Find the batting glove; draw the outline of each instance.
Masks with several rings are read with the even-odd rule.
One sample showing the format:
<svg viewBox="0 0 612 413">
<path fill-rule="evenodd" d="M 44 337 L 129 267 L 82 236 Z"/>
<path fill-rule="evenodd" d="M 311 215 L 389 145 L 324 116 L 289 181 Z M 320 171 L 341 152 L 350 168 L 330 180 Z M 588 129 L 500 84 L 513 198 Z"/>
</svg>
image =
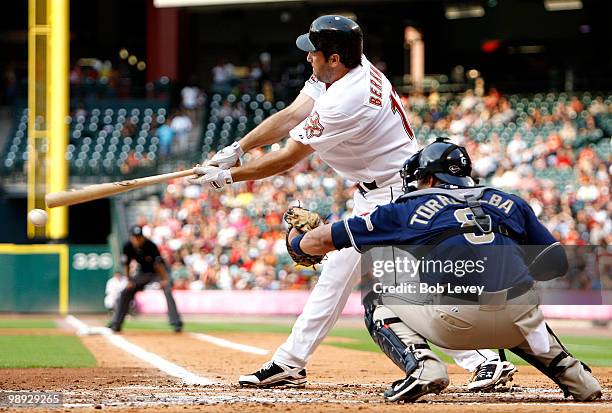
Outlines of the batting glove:
<svg viewBox="0 0 612 413">
<path fill-rule="evenodd" d="M 228 169 L 240 163 L 240 158 L 244 153 L 239 143 L 235 142 L 230 145 L 224 148 L 215 154 L 207 163 L 207 164 L 212 166 L 216 166 L 222 169 Z"/>
<path fill-rule="evenodd" d="M 198 176 L 186 180 L 191 184 L 202 185 L 208 185 L 212 189 L 216 191 L 222 191 L 225 185 L 230 185 L 234 182 L 228 169 L 222 169 L 218 167 L 206 165 L 208 166 L 203 166 L 195 167 L 193 171 Z"/>
</svg>

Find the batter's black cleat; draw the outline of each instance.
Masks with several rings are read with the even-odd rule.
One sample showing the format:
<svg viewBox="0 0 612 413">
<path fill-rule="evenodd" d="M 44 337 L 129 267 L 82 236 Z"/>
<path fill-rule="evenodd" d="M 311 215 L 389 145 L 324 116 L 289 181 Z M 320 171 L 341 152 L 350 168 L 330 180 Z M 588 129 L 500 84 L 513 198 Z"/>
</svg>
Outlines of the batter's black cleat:
<svg viewBox="0 0 612 413">
<path fill-rule="evenodd" d="M 518 371 L 512 362 L 495 360 L 490 360 L 480 365 L 474 373 L 468 385 L 468 390 L 475 392 L 484 391 L 492 391 L 497 386 L 504 385 L 508 382 L 513 380 L 513 375 Z"/>
<path fill-rule="evenodd" d="M 413 402 L 426 394 L 435 393 L 439 393 L 449 385 L 449 380 L 446 378 L 441 378 L 431 381 L 425 381 L 412 376 L 407 376 L 406 378 L 395 381 L 388 390 L 384 391 L 384 397 L 386 401 L 393 402 Z"/>
<path fill-rule="evenodd" d="M 288 386 L 301 387 L 306 384 L 306 369 L 299 367 L 292 367 L 279 362 L 269 361 L 262 366 L 258 371 L 248 375 L 239 376 L 239 384 L 242 386 L 266 387 L 281 386 Z"/>
</svg>

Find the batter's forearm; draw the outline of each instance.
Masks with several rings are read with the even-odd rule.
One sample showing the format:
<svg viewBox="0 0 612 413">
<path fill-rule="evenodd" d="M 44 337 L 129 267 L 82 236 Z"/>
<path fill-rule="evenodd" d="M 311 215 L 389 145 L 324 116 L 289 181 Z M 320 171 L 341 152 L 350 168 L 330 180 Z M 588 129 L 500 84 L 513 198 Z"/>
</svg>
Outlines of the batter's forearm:
<svg viewBox="0 0 612 413">
<path fill-rule="evenodd" d="M 267 153 L 260 157 L 251 161 L 243 166 L 231 168 L 230 172 L 234 182 L 262 179 L 288 170 L 301 160 L 314 151 L 311 147 L 289 139 L 286 146 L 282 150 Z"/>
<path fill-rule="evenodd" d="M 269 117 L 238 142 L 244 152 L 248 152 L 249 150 L 278 142 L 289 134 L 290 130 L 302 122 L 310 113 L 314 105 L 314 100 L 309 96 L 301 92 L 296 99 L 286 108 Z"/>
<path fill-rule="evenodd" d="M 233 168 L 230 171 L 234 182 L 262 179 L 286 171 L 296 164 L 289 159 L 285 159 L 277 154 L 279 152 L 270 152 L 242 166 Z"/>
<path fill-rule="evenodd" d="M 279 142 L 283 138 L 288 135 L 290 130 L 298 124 L 291 121 L 291 117 L 281 111 L 265 119 L 258 127 L 254 129 L 239 141 L 240 146 L 245 153 L 253 149 Z"/>
</svg>

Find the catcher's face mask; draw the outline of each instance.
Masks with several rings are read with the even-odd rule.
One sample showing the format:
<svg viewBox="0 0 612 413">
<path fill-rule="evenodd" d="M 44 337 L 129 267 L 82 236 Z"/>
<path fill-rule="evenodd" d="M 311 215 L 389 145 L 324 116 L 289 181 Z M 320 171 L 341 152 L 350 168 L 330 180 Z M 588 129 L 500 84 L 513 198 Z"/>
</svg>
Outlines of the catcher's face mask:
<svg viewBox="0 0 612 413">
<path fill-rule="evenodd" d="M 405 193 L 409 192 L 416 184 L 417 176 L 416 176 L 419 165 L 419 158 L 422 150 L 420 150 L 412 155 L 404 164 L 400 171 L 400 175 L 403 181 L 403 185 L 402 188 Z"/>
</svg>

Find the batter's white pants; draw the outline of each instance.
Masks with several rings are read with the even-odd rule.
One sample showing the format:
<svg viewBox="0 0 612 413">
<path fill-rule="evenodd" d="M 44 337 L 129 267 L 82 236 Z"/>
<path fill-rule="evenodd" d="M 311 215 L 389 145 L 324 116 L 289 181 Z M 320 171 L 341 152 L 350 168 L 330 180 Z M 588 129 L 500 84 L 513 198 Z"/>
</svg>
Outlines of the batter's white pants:
<svg viewBox="0 0 612 413">
<path fill-rule="evenodd" d="M 337 321 L 350 295 L 360 278 L 360 255 L 354 248 L 346 248 L 328 254 L 317 283 L 309 296 L 301 314 L 297 319 L 288 338 L 277 350 L 273 356 L 273 360 L 295 367 L 305 367 L 310 357 Z M 353 214 L 360 215 L 373 211 L 376 206 L 387 204 L 403 193 L 400 187 L 386 187 L 367 192 L 364 197 L 359 191 L 355 191 Z M 490 350 L 483 350 L 473 351 L 440 349 L 445 353 L 452 357 L 459 366 L 472 372 L 484 361 L 498 358 L 497 354 Z"/>
</svg>

